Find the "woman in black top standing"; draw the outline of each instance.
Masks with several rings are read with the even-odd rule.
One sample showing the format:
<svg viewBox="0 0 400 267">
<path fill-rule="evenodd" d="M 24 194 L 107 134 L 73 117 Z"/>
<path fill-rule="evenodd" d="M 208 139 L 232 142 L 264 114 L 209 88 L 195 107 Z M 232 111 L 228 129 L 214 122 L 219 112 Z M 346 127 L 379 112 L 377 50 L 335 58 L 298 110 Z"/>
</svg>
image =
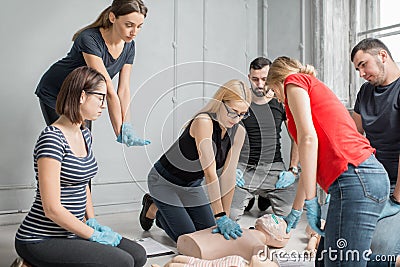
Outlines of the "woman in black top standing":
<svg viewBox="0 0 400 267">
<path fill-rule="evenodd" d="M 129 106 L 131 101 L 130 90 L 130 76 L 135 53 L 135 44 L 133 40 L 139 32 L 147 14 L 147 8 L 141 0 L 114 0 L 111 5 L 100 14 L 96 21 L 80 30 L 73 37 L 74 44 L 67 56 L 53 64 L 42 77 L 35 92 L 39 99 L 42 112 L 47 125 L 51 125 L 60 116 L 55 112 L 56 99 L 62 84 L 66 76 L 75 69 L 82 66 L 88 66 L 97 70 L 106 78 L 107 92 L 107 105 L 112 125 L 118 141 L 128 146 L 137 145 L 148 145 L 149 141 L 140 139 L 135 136 L 130 120 Z M 112 80 L 115 74 L 119 74 L 118 89 L 114 90 Z M 91 123 L 87 121 L 87 126 L 91 130 Z"/>
</svg>

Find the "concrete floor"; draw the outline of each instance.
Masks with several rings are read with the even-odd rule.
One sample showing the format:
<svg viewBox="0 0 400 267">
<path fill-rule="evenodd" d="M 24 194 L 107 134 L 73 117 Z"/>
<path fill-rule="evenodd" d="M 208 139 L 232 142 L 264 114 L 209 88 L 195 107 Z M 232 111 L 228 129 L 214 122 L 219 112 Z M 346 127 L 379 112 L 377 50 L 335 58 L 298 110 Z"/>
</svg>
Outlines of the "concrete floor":
<svg viewBox="0 0 400 267">
<path fill-rule="evenodd" d="M 176 245 L 162 230 L 155 226 L 148 232 L 142 231 L 138 221 L 139 211 L 134 212 L 110 214 L 97 216 L 97 220 L 102 224 L 107 225 L 127 238 L 136 239 L 147 237 L 151 237 L 155 240 L 167 246 L 176 252 Z M 10 266 L 13 261 L 17 256 L 14 247 L 14 236 L 19 224 L 9 224 L 5 223 L 11 215 L 2 215 L 0 219 L 0 266 Z M 305 215 L 303 212 L 303 216 L 296 229 L 292 231 L 292 236 L 288 244 L 283 250 L 290 252 L 294 251 L 303 252 L 308 241 L 305 233 L 306 221 Z M 243 229 L 254 225 L 256 219 L 264 213 L 259 213 L 258 208 L 254 207 L 251 211 L 246 213 L 239 222 Z M 171 259 L 175 255 L 169 255 L 153 258 L 149 258 L 146 266 L 151 266 L 151 264 L 158 264 L 162 266 Z M 285 262 L 279 266 L 313 266 L 313 262 Z M 2 216 L 10 216 L 6 218 Z"/>
</svg>

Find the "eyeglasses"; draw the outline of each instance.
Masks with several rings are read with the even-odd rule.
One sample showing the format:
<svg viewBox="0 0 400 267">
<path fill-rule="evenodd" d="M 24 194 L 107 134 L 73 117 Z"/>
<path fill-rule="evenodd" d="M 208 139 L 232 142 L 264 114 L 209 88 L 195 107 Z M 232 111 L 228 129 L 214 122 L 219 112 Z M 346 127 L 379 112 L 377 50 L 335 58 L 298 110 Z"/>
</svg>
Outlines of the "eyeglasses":
<svg viewBox="0 0 400 267">
<path fill-rule="evenodd" d="M 229 118 L 236 119 L 238 117 L 240 119 L 245 119 L 249 117 L 250 115 L 250 113 L 248 111 L 244 113 L 242 113 L 240 114 L 234 111 L 228 106 L 224 103 L 226 102 L 222 102 L 224 105 L 227 111 L 227 115 Z"/>
<path fill-rule="evenodd" d="M 102 96 L 102 98 L 98 100 L 101 100 L 101 106 L 105 105 L 104 104 L 106 94 L 97 92 L 91 92 L 85 91 L 86 94 L 89 94 Z"/>
</svg>

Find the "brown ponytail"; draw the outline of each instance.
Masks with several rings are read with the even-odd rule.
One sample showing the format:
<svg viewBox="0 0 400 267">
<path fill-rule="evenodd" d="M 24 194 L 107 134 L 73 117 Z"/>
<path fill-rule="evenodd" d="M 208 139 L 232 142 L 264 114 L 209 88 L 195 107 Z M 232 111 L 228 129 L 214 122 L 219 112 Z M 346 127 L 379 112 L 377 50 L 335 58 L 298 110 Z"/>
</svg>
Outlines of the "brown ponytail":
<svg viewBox="0 0 400 267">
<path fill-rule="evenodd" d="M 112 5 L 103 10 L 102 12 L 96 20 L 92 23 L 77 31 L 73 36 L 72 41 L 75 41 L 79 34 L 85 30 L 91 28 L 98 28 L 96 27 L 106 28 L 106 29 L 112 26 L 112 24 L 109 19 L 110 12 L 114 12 L 113 13 L 117 19 L 120 16 L 126 15 L 135 12 L 142 14 L 146 17 L 148 9 L 141 0 L 113 0 Z"/>
<path fill-rule="evenodd" d="M 109 14 L 111 10 L 111 5 L 104 10 L 102 12 L 94 22 L 77 31 L 73 36 L 72 41 L 75 41 L 79 34 L 85 30 L 91 28 L 101 27 L 106 28 L 110 27 L 112 24 L 109 19 Z"/>
</svg>

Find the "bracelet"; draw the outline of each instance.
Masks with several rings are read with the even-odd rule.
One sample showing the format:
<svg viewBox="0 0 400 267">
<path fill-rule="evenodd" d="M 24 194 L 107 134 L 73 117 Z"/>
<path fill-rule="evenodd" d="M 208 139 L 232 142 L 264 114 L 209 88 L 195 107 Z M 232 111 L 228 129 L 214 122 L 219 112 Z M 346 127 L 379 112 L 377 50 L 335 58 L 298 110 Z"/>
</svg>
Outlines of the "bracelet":
<svg viewBox="0 0 400 267">
<path fill-rule="evenodd" d="M 223 212 L 218 213 L 214 215 L 214 219 L 215 218 L 221 217 L 226 215 L 226 212 L 223 211 Z"/>
<path fill-rule="evenodd" d="M 393 195 L 392 193 L 389 197 L 391 201 L 398 205 L 400 205 L 400 203 Z"/>
</svg>

